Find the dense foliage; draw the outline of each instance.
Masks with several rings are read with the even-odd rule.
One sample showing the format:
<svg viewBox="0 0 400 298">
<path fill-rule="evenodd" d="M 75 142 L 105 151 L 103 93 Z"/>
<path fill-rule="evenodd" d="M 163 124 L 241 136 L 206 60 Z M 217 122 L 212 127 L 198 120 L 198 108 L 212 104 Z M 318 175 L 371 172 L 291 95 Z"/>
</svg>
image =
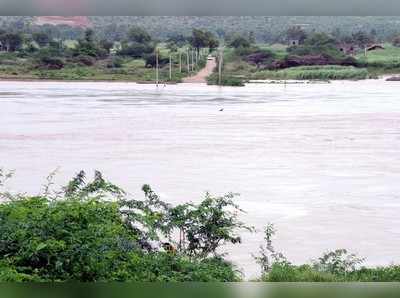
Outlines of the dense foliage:
<svg viewBox="0 0 400 298">
<path fill-rule="evenodd" d="M 217 249 L 226 242 L 235 243 L 240 242 L 240 237 L 236 235 L 236 228 L 247 228 L 237 220 L 237 206 L 232 203 L 233 195 L 215 198 L 209 195 L 198 205 L 190 203 L 173 207 L 163 201 L 146 184 L 143 188 L 145 195 L 145 200 L 129 199 L 121 189 L 104 179 L 100 173 L 96 172 L 93 181 L 86 182 L 85 172 L 80 172 L 60 191 L 52 192 L 48 185 L 42 195 L 36 196 L 14 195 L 3 192 L 0 196 L 7 201 L 0 204 L 0 281 L 136 281 L 239 281 L 240 275 L 230 263 L 226 261 L 217 253 Z M 3 181 L 11 175 L 1 171 L 0 180 Z M 178 229 L 180 239 L 174 239 L 174 233 Z"/>
<path fill-rule="evenodd" d="M 93 16 L 87 18 L 101 38 L 116 41 L 121 41 L 132 26 L 140 26 L 148 31 L 153 38 L 164 40 L 173 35 L 189 36 L 193 28 L 211 31 L 220 38 L 232 34 L 246 35 L 253 31 L 255 39 L 259 42 L 278 42 L 282 43 L 287 41 L 286 34 L 290 28 L 294 28 L 300 24 L 307 33 L 314 32 L 334 33 L 337 37 L 348 36 L 360 30 L 367 33 L 371 33 L 380 41 L 389 41 L 400 32 L 399 16 L 387 16 L 383 17 L 375 16 L 358 17 L 346 16 L 167 16 L 163 17 L 153 16 Z M 71 27 L 64 25 L 49 25 L 37 26 L 34 17 L 16 16 L 18 17 L 1 16 L 0 21 L 1 28 L 12 28 L 16 30 L 33 31 L 41 31 L 51 34 L 51 38 L 74 39 L 81 38 L 84 30 L 78 27 Z"/>
</svg>

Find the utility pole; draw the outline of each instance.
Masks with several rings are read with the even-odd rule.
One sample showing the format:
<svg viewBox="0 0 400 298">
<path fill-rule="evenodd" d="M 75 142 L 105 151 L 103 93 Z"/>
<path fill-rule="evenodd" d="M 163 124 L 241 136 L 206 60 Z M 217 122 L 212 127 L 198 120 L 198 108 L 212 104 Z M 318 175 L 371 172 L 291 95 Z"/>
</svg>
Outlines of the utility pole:
<svg viewBox="0 0 400 298">
<path fill-rule="evenodd" d="M 158 62 L 159 56 L 158 58 L 159 52 L 158 54 L 158 50 L 156 47 L 156 85 L 158 88 L 159 80 L 159 75 Z"/>
<path fill-rule="evenodd" d="M 190 66 L 189 51 L 189 47 L 187 50 L 187 69 L 188 75 L 190 72 Z"/>
<path fill-rule="evenodd" d="M 221 87 L 222 79 L 222 71 L 223 55 L 223 49 L 220 49 L 219 51 L 218 68 L 218 83 Z"/>
<path fill-rule="evenodd" d="M 170 53 L 169 60 L 169 79 L 171 82 L 172 78 L 172 56 Z"/>
<path fill-rule="evenodd" d="M 179 52 L 179 71 L 181 74 L 182 70 L 182 54 L 183 53 Z"/>
<path fill-rule="evenodd" d="M 192 71 L 194 71 L 194 52 L 193 48 L 191 52 L 192 60 Z"/>
</svg>

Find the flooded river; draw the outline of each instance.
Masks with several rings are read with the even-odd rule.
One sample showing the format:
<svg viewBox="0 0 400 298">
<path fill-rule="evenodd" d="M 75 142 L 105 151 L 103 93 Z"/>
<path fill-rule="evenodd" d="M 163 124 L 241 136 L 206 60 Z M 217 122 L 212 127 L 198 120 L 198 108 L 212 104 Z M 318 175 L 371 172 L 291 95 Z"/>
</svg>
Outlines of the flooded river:
<svg viewBox="0 0 400 298">
<path fill-rule="evenodd" d="M 377 81 L 335 82 L 328 84 L 299 84 L 277 85 L 255 84 L 240 88 L 227 87 L 221 88 L 197 84 L 184 84 L 157 88 L 153 85 L 138 85 L 131 83 L 16 82 L 0 82 L 0 166 L 7 169 L 16 169 L 16 174 L 9 186 L 16 190 L 37 193 L 49 172 L 60 167 L 56 182 L 62 185 L 81 168 L 89 172 L 95 169 L 102 171 L 107 178 L 139 197 L 141 184 L 148 183 L 167 201 L 174 203 L 191 200 L 199 201 L 206 190 L 219 195 L 230 191 L 242 194 L 236 201 L 247 213 L 242 219 L 260 229 L 268 222 L 275 222 L 277 229 L 276 246 L 295 263 L 309 261 L 328 249 L 347 248 L 367 258 L 367 264 L 374 265 L 400 261 L 400 82 Z M 244 244 L 229 249 L 230 257 L 249 277 L 256 276 L 258 269 L 250 254 L 256 253 L 263 237 L 261 233 L 244 234 Z"/>
</svg>

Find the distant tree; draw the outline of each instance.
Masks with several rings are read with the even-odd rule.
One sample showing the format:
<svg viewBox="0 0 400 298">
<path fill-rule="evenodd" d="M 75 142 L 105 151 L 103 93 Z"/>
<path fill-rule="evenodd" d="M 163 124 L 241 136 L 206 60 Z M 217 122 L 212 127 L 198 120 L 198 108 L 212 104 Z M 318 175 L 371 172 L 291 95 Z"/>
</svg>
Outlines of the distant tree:
<svg viewBox="0 0 400 298">
<path fill-rule="evenodd" d="M 0 36 L 0 41 L 2 42 L 3 46 L 7 52 L 8 51 L 13 52 L 18 50 L 22 47 L 23 43 L 23 39 L 22 34 L 18 33 L 5 33 Z"/>
<path fill-rule="evenodd" d="M 398 36 L 397 36 L 393 39 L 392 44 L 397 47 L 400 47 L 400 35 Z"/>
<path fill-rule="evenodd" d="M 304 41 L 304 45 L 309 46 L 320 49 L 332 46 L 335 46 L 336 42 L 335 39 L 327 34 L 323 33 L 315 33 L 310 36 Z"/>
<path fill-rule="evenodd" d="M 50 41 L 50 40 L 49 36 L 45 33 L 41 32 L 36 32 L 32 34 L 33 41 L 34 40 L 40 47 L 44 47 L 48 45 Z"/>
<path fill-rule="evenodd" d="M 152 53 L 144 55 L 145 62 L 146 66 L 153 67 L 155 67 L 156 63 L 156 57 L 155 53 Z M 159 56 L 158 59 L 158 63 L 161 68 L 169 63 L 169 58 L 167 58 Z"/>
<path fill-rule="evenodd" d="M 126 56 L 130 56 L 136 58 L 141 58 L 145 55 L 154 52 L 155 47 L 154 44 L 150 43 L 146 44 L 134 42 L 133 43 L 127 44 L 123 44 L 122 48 L 118 53 L 119 55 Z"/>
<path fill-rule="evenodd" d="M 255 36 L 254 31 L 250 31 L 248 35 L 248 41 L 252 44 L 256 43 L 256 39 Z"/>
<path fill-rule="evenodd" d="M 109 54 L 114 45 L 114 43 L 108 40 L 104 39 L 99 42 L 99 43 L 102 48 Z"/>
<path fill-rule="evenodd" d="M 190 43 L 194 49 L 195 48 L 198 52 L 201 48 L 208 48 L 213 49 L 218 47 L 219 43 L 214 34 L 209 31 L 201 30 L 197 29 L 193 29 L 191 38 L 190 39 Z"/>
<path fill-rule="evenodd" d="M 244 37 L 240 35 L 236 35 L 238 36 L 233 37 L 228 44 L 230 47 L 237 48 L 247 48 L 251 46 L 251 43 L 249 39 Z"/>
<path fill-rule="evenodd" d="M 178 49 L 178 47 L 176 43 L 172 42 L 168 42 L 166 46 L 167 48 L 167 50 L 168 48 L 170 52 L 176 52 Z"/>
<path fill-rule="evenodd" d="M 222 28 L 218 28 L 217 30 L 216 28 L 216 33 L 218 36 L 218 37 L 222 39 L 223 38 L 225 38 L 226 33 L 224 29 Z"/>
<path fill-rule="evenodd" d="M 330 34 L 331 36 L 337 40 L 342 40 L 344 37 L 342 32 L 341 29 L 336 27 L 336 28 L 331 31 Z"/>
<path fill-rule="evenodd" d="M 150 35 L 147 31 L 140 27 L 135 26 L 130 28 L 127 34 L 127 40 L 128 42 L 147 43 L 151 42 L 152 39 Z"/>
<path fill-rule="evenodd" d="M 369 44 L 374 42 L 374 38 L 365 32 L 363 31 L 359 31 L 357 32 L 352 34 L 352 37 L 355 43 L 359 46 L 363 48 L 367 46 Z"/>
<path fill-rule="evenodd" d="M 108 54 L 107 50 L 102 47 L 101 46 L 96 40 L 94 31 L 91 29 L 87 29 L 84 34 L 84 38 L 78 41 L 78 45 L 74 48 L 73 53 L 74 51 L 74 56 L 89 56 L 95 58 L 105 58 Z"/>
<path fill-rule="evenodd" d="M 140 27 L 131 27 L 127 34 L 126 40 L 122 43 L 122 47 L 118 54 L 124 56 L 130 56 L 136 58 L 142 58 L 146 55 L 154 52 L 155 47 L 155 43 L 153 42 L 151 37 L 149 33 Z"/>
<path fill-rule="evenodd" d="M 302 45 L 298 46 L 289 47 L 288 52 L 292 54 L 301 56 L 308 55 L 320 55 L 329 56 L 333 58 L 343 58 L 343 53 L 341 53 L 337 47 L 337 42 L 334 38 L 327 34 L 323 33 L 314 33 L 307 38 Z"/>
<path fill-rule="evenodd" d="M 178 47 L 182 47 L 184 45 L 188 42 L 188 37 L 185 36 L 181 34 L 173 34 L 168 37 L 166 41 L 167 41 L 168 44 L 173 43 Z"/>
<path fill-rule="evenodd" d="M 84 40 L 89 43 L 93 43 L 95 39 L 95 35 L 93 29 L 90 29 L 90 28 L 86 30 L 84 34 Z"/>
<path fill-rule="evenodd" d="M 210 50 L 212 50 L 218 48 L 219 44 L 219 41 L 217 39 L 213 38 L 209 40 L 208 46 Z"/>
</svg>

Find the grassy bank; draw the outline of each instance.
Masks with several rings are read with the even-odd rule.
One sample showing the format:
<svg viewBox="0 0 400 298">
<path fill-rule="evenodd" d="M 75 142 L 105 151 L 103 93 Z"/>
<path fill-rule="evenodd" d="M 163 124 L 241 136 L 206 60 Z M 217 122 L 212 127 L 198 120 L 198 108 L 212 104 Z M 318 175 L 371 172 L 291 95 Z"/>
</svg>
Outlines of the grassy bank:
<svg viewBox="0 0 400 298">
<path fill-rule="evenodd" d="M 366 67 L 371 75 L 375 76 L 389 74 L 393 74 L 400 73 L 400 47 L 396 47 L 390 44 L 384 44 L 385 49 L 368 52 L 367 57 L 365 57 L 364 53 L 360 53 L 357 55 L 357 59 L 360 63 L 362 65 Z"/>
<path fill-rule="evenodd" d="M 259 79 L 276 79 L 299 80 L 352 80 L 365 79 L 369 77 L 368 69 L 362 68 L 357 68 L 349 66 L 342 66 L 328 65 L 326 66 L 306 66 L 294 67 L 276 71 L 269 71 L 267 70 L 256 72 L 250 75 L 250 79 L 256 80 Z"/>
<path fill-rule="evenodd" d="M 256 71 L 249 67 L 242 64 L 238 64 L 239 68 L 238 70 L 235 69 L 228 72 L 224 72 L 222 79 L 222 85 L 229 86 L 243 86 L 245 81 L 254 80 L 360 80 L 370 78 L 372 77 L 371 73 L 365 68 L 357 68 L 349 66 L 338 66 L 334 65 L 320 66 L 306 66 L 294 67 L 276 71 L 270 70 L 264 70 Z M 218 84 L 218 74 L 214 74 L 208 78 L 209 84 Z"/>
<path fill-rule="evenodd" d="M 151 67 L 146 67 L 144 59 L 122 58 L 118 58 L 118 64 L 113 63 L 113 58 L 94 61 L 93 65 L 85 65 L 81 63 L 73 61 L 66 61 L 65 66 L 60 69 L 47 69 L 38 67 L 35 59 L 18 57 L 18 55 L 13 53 L 0 53 L 0 78 L 15 79 L 38 79 L 61 80 L 79 80 L 132 81 L 139 82 L 144 81 L 148 82 L 155 81 L 155 69 Z M 193 72 L 188 73 L 186 66 L 182 67 L 182 71 L 179 70 L 179 61 L 175 57 L 172 67 L 172 76 L 170 81 L 169 74 L 169 64 L 165 65 L 159 69 L 159 81 L 166 81 L 179 82 L 185 77 L 198 71 L 205 63 L 205 59 L 201 60 Z"/>
<path fill-rule="evenodd" d="M 272 66 L 271 61 L 284 61 L 290 54 L 284 45 L 258 45 L 252 48 L 246 49 L 240 49 L 226 48 L 224 52 L 223 79 L 223 85 L 241 86 L 244 82 L 251 80 L 352 80 L 359 80 L 371 78 L 376 78 L 381 75 L 400 73 L 400 48 L 385 43 L 385 49 L 381 50 L 370 51 L 366 58 L 363 51 L 358 53 L 355 57 L 349 58 L 355 66 L 337 65 L 316 65 L 291 67 L 271 70 L 267 66 Z M 261 57 L 264 55 L 264 62 L 260 57 L 261 65 L 248 62 L 250 56 L 255 53 Z M 213 85 L 217 82 L 215 74 L 209 80 Z M 337 56 L 342 60 L 344 57 Z"/>
</svg>

